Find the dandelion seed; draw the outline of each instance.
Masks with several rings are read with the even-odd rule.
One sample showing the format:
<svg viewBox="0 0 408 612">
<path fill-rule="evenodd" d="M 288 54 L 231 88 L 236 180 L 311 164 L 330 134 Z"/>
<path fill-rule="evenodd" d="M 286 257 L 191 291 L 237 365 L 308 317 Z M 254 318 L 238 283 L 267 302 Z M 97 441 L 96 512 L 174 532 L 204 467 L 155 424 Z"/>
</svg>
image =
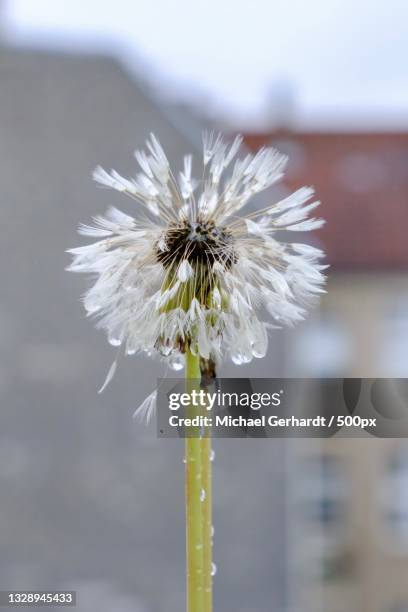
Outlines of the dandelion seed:
<svg viewBox="0 0 408 612">
<path fill-rule="evenodd" d="M 149 422 L 154 411 L 157 397 L 157 391 L 153 391 L 143 402 L 135 412 L 133 418 L 140 421 L 144 421 Z"/>
<path fill-rule="evenodd" d="M 99 394 L 103 392 L 105 388 L 109 385 L 110 382 L 113 378 L 116 371 L 117 365 L 117 361 L 115 360 L 110 367 L 104 382 L 100 389 L 98 391 Z"/>
</svg>

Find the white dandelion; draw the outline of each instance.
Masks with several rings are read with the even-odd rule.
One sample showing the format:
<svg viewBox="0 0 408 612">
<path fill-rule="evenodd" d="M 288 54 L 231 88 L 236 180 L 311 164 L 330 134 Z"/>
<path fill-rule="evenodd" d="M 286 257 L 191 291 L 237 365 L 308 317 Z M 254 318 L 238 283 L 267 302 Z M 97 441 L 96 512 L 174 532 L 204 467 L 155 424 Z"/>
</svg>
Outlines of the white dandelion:
<svg viewBox="0 0 408 612">
<path fill-rule="evenodd" d="M 220 135 L 204 134 L 202 178 L 194 179 L 192 156 L 185 156 L 183 169 L 176 180 L 163 149 L 153 134 L 147 143 L 148 151 L 135 153 L 140 170 L 135 177 L 126 179 L 113 170 L 108 172 L 98 166 L 94 173 L 95 181 L 129 195 L 136 202 L 135 218 L 111 207 L 105 216 L 95 216 L 93 225 L 81 225 L 80 234 L 98 239 L 93 244 L 69 250 L 74 257 L 69 270 L 93 274 L 95 281 L 84 297 L 85 309 L 105 332 L 111 344 L 129 355 L 143 352 L 163 359 L 175 370 L 186 369 L 187 390 L 209 385 L 215 378 L 216 367 L 226 352 L 237 365 L 266 355 L 269 329 L 297 323 L 305 316 L 307 305 L 323 291 L 325 266 L 320 263 L 323 253 L 312 246 L 280 239 L 283 234 L 320 228 L 324 221 L 308 216 L 318 205 L 311 188 L 303 188 L 277 203 L 242 217 L 239 213 L 254 195 L 268 188 L 282 177 L 287 158 L 269 147 L 236 160 L 242 140 L 239 136 L 228 146 Z M 186 436 L 185 464 L 186 492 L 186 579 L 187 611 L 212 611 L 212 581 L 217 569 L 212 561 L 211 474 L 213 455 L 210 442 L 211 432 L 199 427 L 198 436 Z M 158 394 L 155 389 L 133 415 L 138 420 L 149 421 L 154 412 Z M 100 391 L 104 390 L 116 372 L 117 356 Z"/>
<path fill-rule="evenodd" d="M 105 216 L 95 216 L 93 226 L 81 225 L 80 234 L 98 239 L 96 243 L 69 250 L 74 257 L 68 270 L 94 274 L 96 281 L 83 298 L 86 313 L 97 318 L 97 325 L 106 331 L 109 342 L 130 355 L 141 352 L 162 357 L 177 369 L 181 368 L 186 351 L 217 364 L 226 352 L 237 365 L 266 355 L 269 328 L 294 324 L 304 318 L 307 304 L 323 291 L 325 266 L 320 263 L 322 251 L 309 245 L 281 241 L 280 232 L 296 232 L 317 229 L 323 225 L 323 220 L 308 217 L 320 203 L 312 200 L 314 190 L 305 186 L 278 203 L 244 216 L 239 216 L 240 211 L 254 195 L 268 188 L 282 177 L 287 158 L 272 148 L 263 148 L 255 154 L 235 159 L 243 138 L 237 137 L 230 147 L 219 135 L 204 134 L 202 178 L 196 181 L 192 176 L 192 157 L 185 157 L 183 170 L 176 181 L 162 147 L 153 135 L 147 143 L 148 151 L 134 154 L 141 170 L 132 178 L 126 179 L 113 170 L 109 172 L 97 167 L 93 178 L 99 183 L 122 192 L 136 201 L 135 218 L 111 207 Z"/>
</svg>

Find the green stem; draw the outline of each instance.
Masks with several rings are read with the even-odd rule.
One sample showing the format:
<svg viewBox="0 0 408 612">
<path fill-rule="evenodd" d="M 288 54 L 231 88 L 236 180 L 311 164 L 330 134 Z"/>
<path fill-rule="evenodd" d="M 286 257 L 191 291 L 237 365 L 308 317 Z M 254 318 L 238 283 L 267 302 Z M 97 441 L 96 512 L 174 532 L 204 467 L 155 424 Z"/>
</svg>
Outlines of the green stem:
<svg viewBox="0 0 408 612">
<path fill-rule="evenodd" d="M 211 433 L 212 432 L 208 431 L 206 437 L 201 440 L 202 444 L 202 485 L 206 495 L 203 504 L 203 552 L 204 574 L 203 584 L 204 588 L 204 612 L 212 612 L 212 541 L 213 537 L 212 530 L 212 484 Z"/>
<path fill-rule="evenodd" d="M 186 432 L 185 449 L 185 487 L 186 509 L 186 536 L 187 578 L 187 612 L 208 612 L 204 608 L 204 544 L 202 487 L 202 447 L 203 439 L 199 437 L 199 430 L 190 430 L 190 438 Z M 186 351 L 186 389 L 188 393 L 198 387 L 201 376 L 199 361 L 199 357 L 194 356 L 191 352 Z M 194 412 L 191 406 L 190 415 Z"/>
</svg>

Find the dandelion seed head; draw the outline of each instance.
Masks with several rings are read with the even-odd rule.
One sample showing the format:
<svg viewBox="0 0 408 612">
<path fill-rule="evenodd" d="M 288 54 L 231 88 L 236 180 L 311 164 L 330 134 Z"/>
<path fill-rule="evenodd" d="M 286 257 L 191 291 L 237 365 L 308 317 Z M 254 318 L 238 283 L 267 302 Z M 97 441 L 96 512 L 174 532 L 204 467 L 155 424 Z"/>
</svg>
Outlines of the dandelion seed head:
<svg viewBox="0 0 408 612">
<path fill-rule="evenodd" d="M 282 177 L 287 158 L 271 148 L 263 148 L 255 154 L 247 154 L 241 159 L 236 157 L 242 141 L 240 136 L 229 146 L 220 135 L 205 133 L 203 140 L 203 175 L 199 182 L 192 177 L 192 157 L 187 155 L 177 181 L 159 141 L 152 135 L 147 144 L 147 150 L 134 153 L 141 170 L 132 178 L 124 178 L 112 169 L 109 173 L 98 166 L 94 173 L 94 180 L 133 199 L 135 207 L 134 217 L 111 207 L 105 216 L 95 216 L 93 224 L 80 226 L 80 234 L 97 239 L 95 243 L 70 250 L 73 260 L 69 270 L 94 274 L 96 281 L 83 298 L 85 308 L 107 334 L 109 342 L 115 346 L 124 346 L 126 354 L 159 355 L 177 369 L 183 366 L 183 355 L 188 349 L 205 360 L 220 361 L 224 352 L 228 353 L 234 363 L 243 364 L 267 354 L 268 330 L 284 325 L 293 325 L 305 317 L 307 305 L 323 291 L 325 266 L 320 263 L 323 252 L 309 245 L 280 241 L 278 232 L 306 231 L 320 228 L 324 221 L 309 216 L 320 203 L 312 200 L 313 189 L 305 187 L 277 203 L 242 217 L 240 211 L 254 195 L 268 188 Z M 270 319 L 263 321 L 260 312 L 269 312 Z"/>
</svg>

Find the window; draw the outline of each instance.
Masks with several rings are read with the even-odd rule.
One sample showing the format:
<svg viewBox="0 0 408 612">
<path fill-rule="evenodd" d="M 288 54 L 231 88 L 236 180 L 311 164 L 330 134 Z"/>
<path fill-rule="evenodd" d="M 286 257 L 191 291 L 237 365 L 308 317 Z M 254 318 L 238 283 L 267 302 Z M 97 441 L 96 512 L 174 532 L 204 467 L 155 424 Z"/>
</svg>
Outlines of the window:
<svg viewBox="0 0 408 612">
<path fill-rule="evenodd" d="M 304 463 L 304 473 L 299 484 L 301 497 L 300 506 L 304 518 L 309 524 L 313 524 L 320 529 L 328 529 L 331 533 L 342 525 L 345 511 L 345 482 L 342 467 L 337 457 L 326 454 L 319 456 L 307 458 Z"/>
<path fill-rule="evenodd" d="M 388 180 L 388 169 L 383 160 L 378 156 L 362 152 L 349 154 L 340 159 L 335 168 L 335 174 L 339 184 L 351 192 L 358 194 L 370 192 L 374 192 L 384 187 Z"/>
<path fill-rule="evenodd" d="M 385 519 L 388 526 L 388 531 L 396 544 L 399 546 L 408 546 L 408 445 L 394 452 L 389 462 L 384 497 Z"/>
<path fill-rule="evenodd" d="M 407 355 L 408 335 L 408 295 L 402 296 L 398 299 L 394 296 L 392 305 L 385 315 L 385 336 L 382 351 L 382 357 L 384 372 L 384 376 L 395 377 L 408 377 L 408 359 Z"/>
<path fill-rule="evenodd" d="M 319 580 L 330 581 L 348 579 L 353 571 L 353 558 L 347 546 L 346 534 L 347 486 L 345 475 L 341 458 L 334 455 L 324 454 L 304 457 L 296 483 L 297 488 L 295 500 L 296 516 L 298 523 L 298 538 L 296 544 L 302 552 L 302 571 Z"/>
</svg>

